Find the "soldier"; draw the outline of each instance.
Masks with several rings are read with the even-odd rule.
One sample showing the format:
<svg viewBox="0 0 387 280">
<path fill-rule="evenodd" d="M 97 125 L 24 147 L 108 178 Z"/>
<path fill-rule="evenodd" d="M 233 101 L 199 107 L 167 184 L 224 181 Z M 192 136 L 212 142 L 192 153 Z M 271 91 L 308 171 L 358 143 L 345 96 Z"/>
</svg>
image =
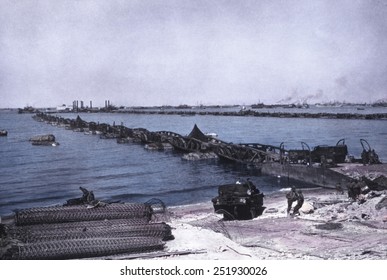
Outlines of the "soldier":
<svg viewBox="0 0 387 280">
<path fill-rule="evenodd" d="M 355 183 L 354 188 L 354 194 L 356 199 L 358 199 L 361 194 L 362 190 L 362 187 L 363 185 L 361 181 L 357 181 L 359 182 Z"/>
<path fill-rule="evenodd" d="M 292 206 L 293 202 L 297 201 L 298 195 L 296 191 L 296 190 L 295 186 L 292 186 L 290 192 L 289 191 L 286 195 L 287 201 L 287 214 L 289 214 Z"/>
<path fill-rule="evenodd" d="M 299 211 L 302 206 L 304 202 L 304 198 L 303 194 L 301 190 L 300 189 L 297 193 L 297 202 L 296 206 L 295 206 L 293 211 L 293 215 L 298 215 L 300 214 Z"/>
<path fill-rule="evenodd" d="M 359 182 L 354 181 L 356 180 L 351 180 L 351 181 L 348 186 L 348 197 L 355 201 L 356 200 L 357 200 L 359 195 L 361 194 L 361 190 L 362 184 L 359 180 Z"/>
<path fill-rule="evenodd" d="M 351 179 L 347 187 L 348 193 L 348 197 L 354 200 L 356 199 L 356 197 L 354 193 L 354 188 L 355 182 L 352 178 L 352 181 Z"/>
<path fill-rule="evenodd" d="M 260 192 L 253 183 L 253 182 L 250 181 L 250 178 L 248 178 L 247 181 L 247 183 L 249 187 L 250 194 L 259 194 Z"/>
</svg>

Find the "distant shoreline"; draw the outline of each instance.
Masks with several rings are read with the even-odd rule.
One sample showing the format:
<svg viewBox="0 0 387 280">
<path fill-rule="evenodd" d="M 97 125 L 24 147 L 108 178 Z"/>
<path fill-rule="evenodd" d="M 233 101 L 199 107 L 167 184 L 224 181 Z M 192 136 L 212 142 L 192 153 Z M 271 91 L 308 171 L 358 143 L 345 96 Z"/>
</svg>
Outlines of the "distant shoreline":
<svg viewBox="0 0 387 280">
<path fill-rule="evenodd" d="M 291 118 L 318 118 L 341 119 L 358 119 L 387 120 L 387 113 L 362 114 L 348 113 L 308 113 L 272 112 L 260 112 L 252 110 L 234 112 L 204 111 L 206 112 L 184 111 L 147 111 L 131 110 L 133 111 L 118 112 L 116 113 L 139 114 L 152 114 L 175 115 L 181 115 L 185 116 L 196 115 L 203 115 L 226 116 L 241 116 L 264 117 Z"/>
<path fill-rule="evenodd" d="M 81 108 L 77 109 L 60 111 L 52 109 L 36 109 L 32 107 L 21 109 L 0 109 L 0 111 L 17 111 L 21 114 L 27 113 L 30 114 L 41 112 L 49 114 L 86 113 L 108 113 L 150 115 L 178 115 L 188 117 L 198 115 L 225 116 L 241 117 L 245 116 L 250 117 L 261 117 L 284 118 L 303 118 L 326 119 L 351 119 L 374 120 L 387 120 L 387 112 L 373 113 L 336 112 L 297 112 L 298 108 L 277 107 L 282 109 L 293 110 L 291 111 L 265 112 L 254 109 L 243 109 L 231 111 L 222 110 L 229 108 L 240 108 L 236 106 L 227 106 L 223 107 L 217 106 L 211 106 L 207 108 L 194 107 L 190 108 L 182 108 L 178 107 L 150 107 L 112 108 Z"/>
</svg>

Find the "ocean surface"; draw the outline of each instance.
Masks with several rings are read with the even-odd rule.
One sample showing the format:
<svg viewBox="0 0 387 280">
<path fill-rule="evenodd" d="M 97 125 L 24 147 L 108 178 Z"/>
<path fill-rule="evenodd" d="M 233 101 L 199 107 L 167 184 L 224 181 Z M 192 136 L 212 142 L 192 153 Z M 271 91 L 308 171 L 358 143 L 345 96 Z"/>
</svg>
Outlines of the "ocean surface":
<svg viewBox="0 0 387 280">
<path fill-rule="evenodd" d="M 161 199 L 167 206 L 188 204 L 209 201 L 216 196 L 218 185 L 235 182 L 239 178 L 250 178 L 266 194 L 299 182 L 290 182 L 285 178 L 277 178 L 261 175 L 254 169 L 217 160 L 187 161 L 182 159 L 182 154 L 175 151 L 152 151 L 144 149 L 143 145 L 134 143 L 118 145 L 115 139 L 102 139 L 97 135 L 87 135 L 33 120 L 32 114 L 19 114 L 15 111 L 0 110 L 0 128 L 8 131 L 8 137 L 0 137 L 0 215 L 7 215 L 18 209 L 62 204 L 68 199 L 81 197 L 80 186 L 93 191 L 97 199 L 110 201 L 133 202 L 145 202 L 153 198 Z M 205 133 L 216 133 L 221 140 L 236 143 L 257 143 L 277 145 L 284 141 L 286 148 L 301 148 L 301 140 L 312 148 L 317 145 L 334 145 L 343 137 L 348 146 L 350 154 L 358 158 L 362 150 L 360 139 L 366 139 L 383 162 L 387 162 L 387 120 L 364 120 L 252 117 L 242 117 L 199 115 L 185 117 L 178 115 L 145 115 L 110 113 L 84 113 L 79 116 L 87 121 L 121 124 L 131 128 L 141 127 L 153 131 L 168 130 L 184 135 L 189 134 L 195 124 Z M 58 147 L 34 146 L 28 141 L 32 136 L 52 133 L 60 144 Z M 339 108 L 334 111 L 359 113 L 355 108 Z M 66 118 L 76 118 L 77 114 L 70 113 L 61 115 Z M 376 108 L 377 112 L 386 112 L 387 108 Z"/>
</svg>

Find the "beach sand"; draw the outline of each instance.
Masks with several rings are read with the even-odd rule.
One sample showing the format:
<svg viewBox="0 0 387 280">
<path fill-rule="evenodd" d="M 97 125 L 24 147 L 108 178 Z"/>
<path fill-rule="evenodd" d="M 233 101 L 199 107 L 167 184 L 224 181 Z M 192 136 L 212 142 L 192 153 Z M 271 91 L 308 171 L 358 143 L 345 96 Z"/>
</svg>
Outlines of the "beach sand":
<svg viewBox="0 0 387 280">
<path fill-rule="evenodd" d="M 286 190 L 266 195 L 264 201 L 265 210 L 262 215 L 254 219 L 241 221 L 236 220 L 228 221 L 223 220 L 223 216 L 215 213 L 211 202 L 192 205 L 173 207 L 168 208 L 168 223 L 172 226 L 175 239 L 167 242 L 165 251 L 167 254 L 161 259 L 202 260 L 239 260 L 250 259 L 287 260 L 302 259 L 313 260 L 328 259 L 332 260 L 387 259 L 387 220 L 386 191 L 372 192 L 365 195 L 365 202 L 361 204 L 350 200 L 346 193 L 340 194 L 334 190 L 320 188 L 303 190 L 305 201 L 299 216 L 293 217 L 286 214 L 287 205 L 285 196 Z"/>
</svg>

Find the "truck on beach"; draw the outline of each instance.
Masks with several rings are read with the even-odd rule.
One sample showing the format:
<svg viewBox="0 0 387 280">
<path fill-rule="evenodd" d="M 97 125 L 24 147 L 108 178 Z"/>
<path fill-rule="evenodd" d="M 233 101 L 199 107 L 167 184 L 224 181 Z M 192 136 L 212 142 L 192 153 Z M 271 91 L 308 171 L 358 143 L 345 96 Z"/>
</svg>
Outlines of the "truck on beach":
<svg viewBox="0 0 387 280">
<path fill-rule="evenodd" d="M 264 194 L 259 191 L 251 181 L 243 182 L 239 182 L 231 184 L 220 185 L 218 188 L 218 195 L 212 199 L 213 206 L 216 213 L 223 214 L 224 220 L 246 220 L 255 218 L 260 215 L 261 215 L 264 209 L 263 202 Z"/>
</svg>

